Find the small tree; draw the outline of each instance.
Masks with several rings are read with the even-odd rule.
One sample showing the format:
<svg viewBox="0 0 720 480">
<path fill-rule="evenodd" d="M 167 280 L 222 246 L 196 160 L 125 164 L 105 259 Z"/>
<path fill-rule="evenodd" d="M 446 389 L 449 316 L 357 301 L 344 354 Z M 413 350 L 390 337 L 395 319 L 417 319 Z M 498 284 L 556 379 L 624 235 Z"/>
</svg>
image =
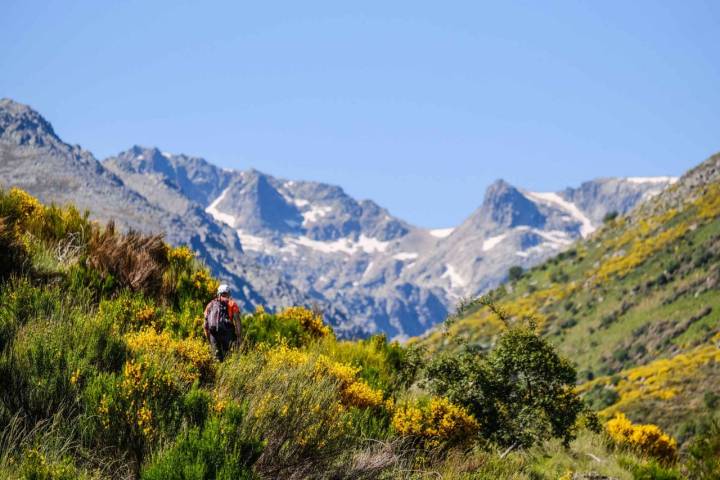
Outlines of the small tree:
<svg viewBox="0 0 720 480">
<path fill-rule="evenodd" d="M 618 217 L 619 213 L 616 211 L 612 211 L 607 213 L 606 213 L 603 218 L 603 223 L 609 223 L 616 219 Z"/>
<path fill-rule="evenodd" d="M 508 279 L 512 282 L 519 281 L 522 277 L 524 272 L 522 267 L 517 265 L 509 268 L 508 273 Z"/>
<path fill-rule="evenodd" d="M 506 315 L 485 298 L 477 301 L 487 306 L 505 321 L 508 328 L 500 336 L 495 346 L 485 355 L 467 349 L 459 353 L 440 356 L 428 366 L 428 377 L 432 388 L 436 394 L 445 396 L 455 403 L 464 406 L 479 420 L 481 436 L 507 447 L 528 447 L 539 441 L 552 437 L 561 439 L 566 445 L 575 438 L 577 421 L 584 413 L 588 414 L 590 426 L 597 428 L 597 420 L 574 391 L 576 371 L 568 360 L 557 353 L 552 345 L 535 332 L 532 324 L 528 326 L 509 325 Z"/>
</svg>

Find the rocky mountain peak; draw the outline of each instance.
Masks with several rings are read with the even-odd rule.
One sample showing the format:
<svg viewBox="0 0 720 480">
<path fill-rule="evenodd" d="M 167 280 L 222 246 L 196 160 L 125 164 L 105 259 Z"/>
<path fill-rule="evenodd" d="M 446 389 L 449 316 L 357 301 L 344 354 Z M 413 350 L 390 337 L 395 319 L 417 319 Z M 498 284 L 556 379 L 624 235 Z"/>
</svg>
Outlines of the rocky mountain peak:
<svg viewBox="0 0 720 480">
<path fill-rule="evenodd" d="M 262 231 L 267 232 L 285 233 L 296 231 L 302 223 L 302 216 L 298 210 L 277 188 L 277 181 L 272 177 L 255 169 L 237 173 L 218 199 L 215 208 L 233 218 L 233 223 L 249 231 L 258 232 Z"/>
<path fill-rule="evenodd" d="M 163 151 L 156 147 L 146 147 L 136 145 L 114 156 L 104 160 L 104 165 L 123 178 L 144 176 L 157 178 L 168 187 L 177 191 L 199 205 L 205 206 L 227 186 L 231 175 L 201 158 L 182 154 L 178 155 Z"/>
<path fill-rule="evenodd" d="M 168 177 L 173 177 L 175 173 L 173 166 L 169 160 L 170 154 L 163 154 L 157 147 L 145 147 L 136 145 L 116 156 L 117 164 L 121 166 L 126 170 L 130 172 L 147 174 L 148 173 L 157 173 L 162 174 Z"/>
<path fill-rule="evenodd" d="M 517 189 L 504 180 L 498 179 L 487 188 L 481 208 L 474 215 L 483 225 L 493 225 L 497 227 L 510 228 L 518 226 L 542 227 L 544 223 L 544 217 L 538 209 L 537 205 L 530 200 Z"/>
<path fill-rule="evenodd" d="M 30 107 L 6 98 L 0 99 L 0 138 L 22 146 L 44 146 L 49 143 L 60 142 L 51 124 L 46 120 L 37 112 Z"/>
</svg>

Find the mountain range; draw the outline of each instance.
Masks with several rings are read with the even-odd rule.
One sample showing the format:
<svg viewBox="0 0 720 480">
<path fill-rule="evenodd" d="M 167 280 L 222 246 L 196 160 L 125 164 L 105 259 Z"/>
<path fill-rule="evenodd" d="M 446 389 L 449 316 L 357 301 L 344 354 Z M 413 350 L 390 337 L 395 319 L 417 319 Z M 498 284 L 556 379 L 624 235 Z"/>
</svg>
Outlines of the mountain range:
<svg viewBox="0 0 720 480">
<path fill-rule="evenodd" d="M 594 234 L 489 292 L 487 297 L 514 322 L 532 318 L 541 333 L 578 367 L 580 374 L 578 389 L 605 418 L 621 411 L 637 422 L 658 424 L 683 443 L 702 430 L 710 413 L 717 412 L 720 385 L 720 154 L 716 154 L 688 172 L 662 193 L 639 205 L 627 214 L 608 221 Z M 487 349 L 505 326 L 480 302 L 472 302 L 448 322 L 416 340 L 434 354 L 444 351 L 468 348 L 481 351 Z"/>
<path fill-rule="evenodd" d="M 188 244 L 216 275 L 231 284 L 239 301 L 246 310 L 260 304 L 275 308 L 298 304 L 319 307 L 340 336 L 365 336 L 379 331 L 398 338 L 421 334 L 445 318 L 460 299 L 484 293 L 506 279 L 509 267 L 530 268 L 566 249 L 578 239 L 591 237 L 611 211 L 622 215 L 661 192 L 676 179 L 669 177 L 595 179 L 559 192 L 531 192 L 498 180 L 488 187 L 480 206 L 460 226 L 444 229 L 426 229 L 406 223 L 372 201 L 354 199 L 339 187 L 318 182 L 287 180 L 253 170 L 225 170 L 202 158 L 137 146 L 101 161 L 79 146 L 66 144 L 56 135 L 51 124 L 30 107 L 5 98 L 0 101 L 0 186 L 22 188 L 46 202 L 71 203 L 91 210 L 97 220 L 113 220 L 121 226 L 145 232 L 163 232 L 171 244 Z"/>
</svg>

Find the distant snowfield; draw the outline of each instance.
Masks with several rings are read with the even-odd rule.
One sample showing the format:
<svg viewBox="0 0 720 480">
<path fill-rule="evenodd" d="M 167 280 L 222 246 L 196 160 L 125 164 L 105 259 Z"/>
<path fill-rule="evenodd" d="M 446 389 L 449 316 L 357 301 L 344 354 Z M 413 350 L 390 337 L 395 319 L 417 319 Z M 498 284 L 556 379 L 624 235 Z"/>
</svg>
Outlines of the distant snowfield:
<svg viewBox="0 0 720 480">
<path fill-rule="evenodd" d="M 429 233 L 433 236 L 439 238 L 444 238 L 448 236 L 453 232 L 455 228 L 453 226 L 452 228 L 448 228 L 436 229 L 429 230 Z"/>
<path fill-rule="evenodd" d="M 419 254 L 415 252 L 400 252 L 393 255 L 394 259 L 403 261 L 408 260 L 414 260 L 418 258 Z"/>
<path fill-rule="evenodd" d="M 492 249 L 505 239 L 507 237 L 507 233 L 491 237 L 485 240 L 482 245 L 482 251 L 488 251 Z"/>
<path fill-rule="evenodd" d="M 332 211 L 332 207 L 328 206 L 314 206 L 309 210 L 302 213 L 304 220 L 304 224 L 308 223 L 312 223 L 325 216 Z"/>
<path fill-rule="evenodd" d="M 251 251 L 263 251 L 267 249 L 265 240 L 261 237 L 255 236 L 244 232 L 240 229 L 237 229 L 236 231 L 240 240 L 243 249 Z"/>
<path fill-rule="evenodd" d="M 467 284 L 466 280 L 458 273 L 452 265 L 446 263 L 445 267 L 445 271 L 440 278 L 449 278 L 452 288 L 460 288 L 466 286 Z"/>
<path fill-rule="evenodd" d="M 232 227 L 235 225 L 235 217 L 231 215 L 222 212 L 217 209 L 217 207 L 224 199 L 231 187 L 227 187 L 205 210 L 205 212 L 211 215 L 215 219 Z"/>
<path fill-rule="evenodd" d="M 244 250 L 262 252 L 268 254 L 280 252 L 294 255 L 298 254 L 298 247 L 303 247 L 327 254 L 335 254 L 339 253 L 350 255 L 360 252 L 371 254 L 384 252 L 391 243 L 362 235 L 356 241 L 348 238 L 343 238 L 332 241 L 318 241 L 305 236 L 287 236 L 283 238 L 284 245 L 280 247 L 276 245 L 269 239 L 253 235 L 238 228 L 237 233 Z"/>
<path fill-rule="evenodd" d="M 581 236 L 584 238 L 590 235 L 596 229 L 592 224 L 591 220 L 574 204 L 565 200 L 559 194 L 552 192 L 523 192 L 529 199 L 553 205 L 562 209 L 569 213 L 571 216 L 581 224 L 580 229 Z"/>
<path fill-rule="evenodd" d="M 532 232 L 538 235 L 544 239 L 554 247 L 558 247 L 557 248 L 571 244 L 574 240 L 568 236 L 567 232 L 559 230 L 551 230 L 545 231 L 537 229 L 533 229 Z"/>
<path fill-rule="evenodd" d="M 653 183 L 667 183 L 671 184 L 675 183 L 678 179 L 678 177 L 664 176 L 660 176 L 656 177 L 627 177 L 624 179 L 630 182 L 636 184 Z"/>
</svg>

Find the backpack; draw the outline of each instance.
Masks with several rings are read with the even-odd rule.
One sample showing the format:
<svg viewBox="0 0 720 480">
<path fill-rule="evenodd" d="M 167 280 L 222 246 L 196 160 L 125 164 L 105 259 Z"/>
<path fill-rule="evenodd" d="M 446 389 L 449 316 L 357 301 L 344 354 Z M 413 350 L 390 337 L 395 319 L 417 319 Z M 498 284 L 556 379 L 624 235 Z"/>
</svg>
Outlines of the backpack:
<svg viewBox="0 0 720 480">
<path fill-rule="evenodd" d="M 206 317 L 207 326 L 211 333 L 216 334 L 219 330 L 224 329 L 232 328 L 232 327 L 229 317 L 228 302 L 224 302 L 218 299 L 211 300 Z"/>
</svg>

